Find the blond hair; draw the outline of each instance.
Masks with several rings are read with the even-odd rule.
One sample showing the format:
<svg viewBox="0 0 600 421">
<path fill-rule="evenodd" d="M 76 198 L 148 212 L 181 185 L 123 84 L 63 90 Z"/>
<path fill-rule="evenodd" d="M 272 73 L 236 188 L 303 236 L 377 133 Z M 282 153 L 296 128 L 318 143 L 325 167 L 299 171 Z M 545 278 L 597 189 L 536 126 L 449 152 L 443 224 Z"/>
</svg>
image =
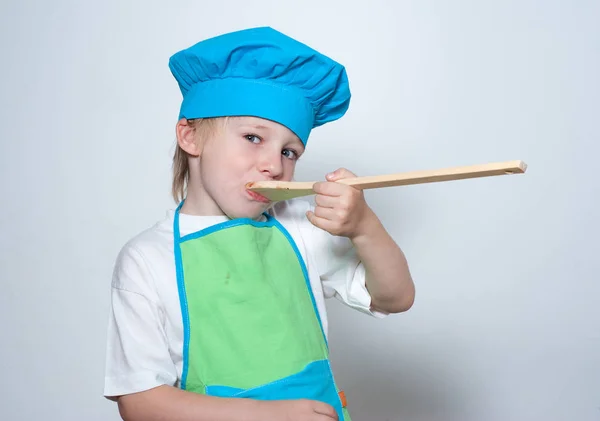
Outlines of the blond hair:
<svg viewBox="0 0 600 421">
<path fill-rule="evenodd" d="M 172 166 L 173 175 L 172 184 L 172 196 L 176 203 L 181 202 L 185 197 L 189 180 L 189 161 L 190 155 L 180 147 L 178 143 L 176 142 Z M 201 139 L 206 140 L 215 134 L 217 127 L 221 127 L 227 122 L 227 117 L 220 117 L 216 118 L 208 118 L 188 119 L 187 121 L 193 129 L 195 133 L 196 139 Z"/>
</svg>

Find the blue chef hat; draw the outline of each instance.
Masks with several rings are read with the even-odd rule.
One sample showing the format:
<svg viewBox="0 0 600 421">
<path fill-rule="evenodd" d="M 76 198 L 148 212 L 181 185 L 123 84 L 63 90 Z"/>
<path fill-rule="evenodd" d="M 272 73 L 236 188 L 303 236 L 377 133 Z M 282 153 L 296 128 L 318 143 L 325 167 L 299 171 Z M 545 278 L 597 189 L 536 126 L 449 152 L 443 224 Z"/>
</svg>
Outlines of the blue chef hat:
<svg viewBox="0 0 600 421">
<path fill-rule="evenodd" d="M 343 66 L 309 47 L 269 27 L 260 27 L 233 32 L 205 40 L 175 54 L 170 58 L 169 67 L 181 90 L 183 97 L 179 118 L 201 118 L 231 116 L 253 116 L 275 121 L 289 128 L 305 145 L 312 129 L 343 116 L 348 108 L 351 96 L 346 72 Z"/>
</svg>

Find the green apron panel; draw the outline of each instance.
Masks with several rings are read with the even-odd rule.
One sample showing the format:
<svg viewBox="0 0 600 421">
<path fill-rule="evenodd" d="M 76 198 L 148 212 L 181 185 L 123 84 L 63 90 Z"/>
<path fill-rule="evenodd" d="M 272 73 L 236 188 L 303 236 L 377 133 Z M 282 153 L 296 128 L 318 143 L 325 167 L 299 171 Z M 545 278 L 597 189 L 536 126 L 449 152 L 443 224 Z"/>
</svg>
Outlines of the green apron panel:
<svg viewBox="0 0 600 421">
<path fill-rule="evenodd" d="M 211 233 L 191 241 L 182 242 L 181 250 L 190 329 L 187 389 L 194 389 L 213 384 L 224 384 L 243 389 L 266 383 L 301 371 L 308 363 L 327 358 L 327 349 L 298 258 L 283 233 L 274 227 L 255 227 L 251 225 L 239 225 Z M 195 355 L 203 356 L 199 362 Z"/>
</svg>

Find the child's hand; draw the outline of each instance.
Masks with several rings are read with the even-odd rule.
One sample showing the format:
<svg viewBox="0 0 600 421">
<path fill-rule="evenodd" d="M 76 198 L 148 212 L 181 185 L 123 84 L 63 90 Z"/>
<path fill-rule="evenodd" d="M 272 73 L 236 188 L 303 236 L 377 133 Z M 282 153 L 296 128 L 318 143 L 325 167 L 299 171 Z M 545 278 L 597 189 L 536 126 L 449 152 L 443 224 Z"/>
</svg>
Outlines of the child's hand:
<svg viewBox="0 0 600 421">
<path fill-rule="evenodd" d="M 260 414 L 260 421 L 328 421 L 339 420 L 336 411 L 331 405 L 318 401 L 302 399 L 300 400 L 260 401 L 261 409 Z"/>
<path fill-rule="evenodd" d="M 343 167 L 325 176 L 328 181 L 315 183 L 313 189 L 316 194 L 315 200 L 316 204 L 314 212 L 307 212 L 307 217 L 312 224 L 334 235 L 343 236 L 352 239 L 366 232 L 367 219 L 373 214 L 366 202 L 362 191 L 351 186 L 334 182 L 341 179 L 355 177 L 357 176 Z"/>
</svg>

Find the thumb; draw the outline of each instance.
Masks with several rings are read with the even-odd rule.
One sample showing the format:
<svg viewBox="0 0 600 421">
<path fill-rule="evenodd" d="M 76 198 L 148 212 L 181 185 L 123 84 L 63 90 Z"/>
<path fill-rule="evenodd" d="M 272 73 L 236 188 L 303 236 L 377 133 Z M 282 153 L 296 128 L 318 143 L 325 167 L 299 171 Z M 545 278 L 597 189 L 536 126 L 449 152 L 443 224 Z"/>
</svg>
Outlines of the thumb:
<svg viewBox="0 0 600 421">
<path fill-rule="evenodd" d="M 342 179 L 356 177 L 356 175 L 347 169 L 345 168 L 339 168 L 333 172 L 329 173 L 325 176 L 328 181 L 336 181 Z"/>
</svg>

